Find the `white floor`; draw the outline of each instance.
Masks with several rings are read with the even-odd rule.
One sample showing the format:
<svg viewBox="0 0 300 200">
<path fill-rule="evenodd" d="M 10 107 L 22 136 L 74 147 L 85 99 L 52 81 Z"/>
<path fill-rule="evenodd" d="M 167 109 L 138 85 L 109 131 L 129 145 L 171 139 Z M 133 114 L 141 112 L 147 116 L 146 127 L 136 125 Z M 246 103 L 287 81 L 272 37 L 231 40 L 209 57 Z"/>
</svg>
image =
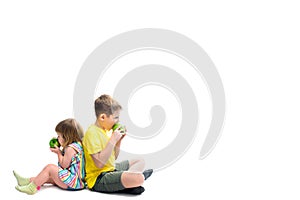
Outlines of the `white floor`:
<svg viewBox="0 0 300 200">
<path fill-rule="evenodd" d="M 32 196 L 19 192 L 15 190 L 16 181 L 12 173 L 13 168 L 24 176 L 32 174 L 43 165 L 45 161 L 38 160 L 34 163 L 24 163 L 23 166 L 17 166 L 15 161 L 9 162 L 1 166 L 0 175 L 1 179 L 0 186 L 2 195 L 11 199 L 49 199 L 53 200 L 53 198 L 80 200 L 85 199 L 93 200 L 104 199 L 118 199 L 122 198 L 139 199 L 184 199 L 193 197 L 193 199 L 294 199 L 298 199 L 299 195 L 297 182 L 298 183 L 300 179 L 299 172 L 300 163 L 295 159 L 291 159 L 293 152 L 285 157 L 279 158 L 273 155 L 278 153 L 278 151 L 273 154 L 266 150 L 254 145 L 252 151 L 248 149 L 253 145 L 241 144 L 233 145 L 234 137 L 239 137 L 234 133 L 231 137 L 229 133 L 224 135 L 214 151 L 208 157 L 203 160 L 198 160 L 198 145 L 195 143 L 183 157 L 172 165 L 165 169 L 154 173 L 144 184 L 146 190 L 141 196 L 136 196 L 117 194 L 115 195 L 98 193 L 87 190 L 77 191 L 65 191 L 52 186 L 43 187 L 39 192 Z M 24 160 L 21 158 L 18 162 Z M 258 152 L 255 148 L 259 148 Z M 276 151 L 273 147 L 272 151 Z"/>
</svg>

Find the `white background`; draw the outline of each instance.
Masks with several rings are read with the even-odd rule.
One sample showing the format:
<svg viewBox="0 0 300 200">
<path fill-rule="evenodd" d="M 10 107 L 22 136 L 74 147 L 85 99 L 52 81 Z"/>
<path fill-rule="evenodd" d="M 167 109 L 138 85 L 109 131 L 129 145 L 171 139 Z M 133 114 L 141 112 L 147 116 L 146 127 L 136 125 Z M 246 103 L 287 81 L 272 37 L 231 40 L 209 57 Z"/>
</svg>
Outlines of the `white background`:
<svg viewBox="0 0 300 200">
<path fill-rule="evenodd" d="M 62 198 L 117 199 L 121 196 L 101 194 L 88 191 L 69 192 L 50 187 L 32 196 L 17 192 L 14 188 L 16 182 L 12 173 L 13 168 L 26 177 L 36 175 L 47 163 L 56 163 L 56 157 L 48 150 L 48 139 L 55 135 L 54 128 L 59 121 L 73 116 L 73 91 L 77 75 L 85 59 L 98 45 L 117 34 L 139 28 L 160 28 L 172 30 L 185 35 L 199 44 L 208 54 L 216 65 L 225 87 L 226 99 L 226 119 L 221 138 L 213 151 L 203 160 L 198 160 L 203 135 L 197 137 L 191 147 L 182 158 L 167 168 L 156 173 L 145 182 L 146 191 L 143 195 L 132 198 L 143 199 L 180 198 L 207 199 L 299 199 L 300 165 L 299 124 L 300 102 L 299 87 L 300 15 L 297 1 L 286 0 L 276 1 L 259 0 L 251 1 L 155 1 L 90 1 L 12 1 L 0 2 L 0 72 L 1 102 L 0 106 L 2 138 L 1 146 L 0 185 L 1 194 L 10 199 L 39 199 Z"/>
</svg>

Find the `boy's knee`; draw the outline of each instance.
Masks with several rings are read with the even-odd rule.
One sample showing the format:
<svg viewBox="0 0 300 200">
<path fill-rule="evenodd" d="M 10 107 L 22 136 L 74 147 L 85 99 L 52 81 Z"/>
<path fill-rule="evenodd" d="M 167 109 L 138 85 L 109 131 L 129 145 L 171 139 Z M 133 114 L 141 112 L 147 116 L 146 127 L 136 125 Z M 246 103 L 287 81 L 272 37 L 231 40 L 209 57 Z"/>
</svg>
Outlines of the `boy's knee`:
<svg viewBox="0 0 300 200">
<path fill-rule="evenodd" d="M 142 173 L 138 175 L 136 179 L 137 183 L 137 185 L 142 185 L 144 182 L 144 175 Z"/>
<path fill-rule="evenodd" d="M 144 177 L 142 173 L 137 173 L 139 174 L 135 174 L 132 178 L 131 181 L 134 186 L 135 187 L 143 185 L 144 181 Z"/>
<path fill-rule="evenodd" d="M 134 187 L 141 186 L 144 182 L 144 175 L 141 173 L 124 172 L 123 172 L 121 177 L 121 181 L 123 185 L 127 188 L 130 187 Z"/>
</svg>

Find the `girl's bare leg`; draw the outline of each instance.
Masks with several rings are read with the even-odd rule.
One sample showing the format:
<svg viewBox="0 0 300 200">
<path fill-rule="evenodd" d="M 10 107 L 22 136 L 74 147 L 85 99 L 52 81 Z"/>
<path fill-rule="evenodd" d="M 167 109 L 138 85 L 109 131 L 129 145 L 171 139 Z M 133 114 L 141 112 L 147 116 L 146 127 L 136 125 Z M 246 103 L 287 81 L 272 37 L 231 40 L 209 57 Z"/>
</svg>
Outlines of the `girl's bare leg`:
<svg viewBox="0 0 300 200">
<path fill-rule="evenodd" d="M 30 180 L 36 184 L 38 186 L 40 186 L 44 184 L 45 183 L 51 183 L 58 186 L 59 187 L 65 189 L 67 188 L 67 185 L 63 182 L 61 180 L 58 176 L 58 166 L 53 164 L 48 164 L 36 177 L 32 177 Z"/>
</svg>

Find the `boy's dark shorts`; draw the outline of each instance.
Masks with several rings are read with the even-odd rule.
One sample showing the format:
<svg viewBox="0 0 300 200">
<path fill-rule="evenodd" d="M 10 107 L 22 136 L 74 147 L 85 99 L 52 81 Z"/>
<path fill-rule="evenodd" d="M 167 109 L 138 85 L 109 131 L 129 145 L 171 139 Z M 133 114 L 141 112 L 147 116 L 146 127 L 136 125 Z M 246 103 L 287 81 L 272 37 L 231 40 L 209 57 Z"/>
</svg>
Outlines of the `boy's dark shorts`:
<svg viewBox="0 0 300 200">
<path fill-rule="evenodd" d="M 99 192 L 108 193 L 119 191 L 125 189 L 121 182 L 121 176 L 123 172 L 129 169 L 129 162 L 130 161 L 126 160 L 119 163 L 116 163 L 115 170 L 110 172 L 104 172 L 102 173 L 98 176 L 94 186 L 93 186 L 92 190 L 95 191 Z"/>
</svg>

